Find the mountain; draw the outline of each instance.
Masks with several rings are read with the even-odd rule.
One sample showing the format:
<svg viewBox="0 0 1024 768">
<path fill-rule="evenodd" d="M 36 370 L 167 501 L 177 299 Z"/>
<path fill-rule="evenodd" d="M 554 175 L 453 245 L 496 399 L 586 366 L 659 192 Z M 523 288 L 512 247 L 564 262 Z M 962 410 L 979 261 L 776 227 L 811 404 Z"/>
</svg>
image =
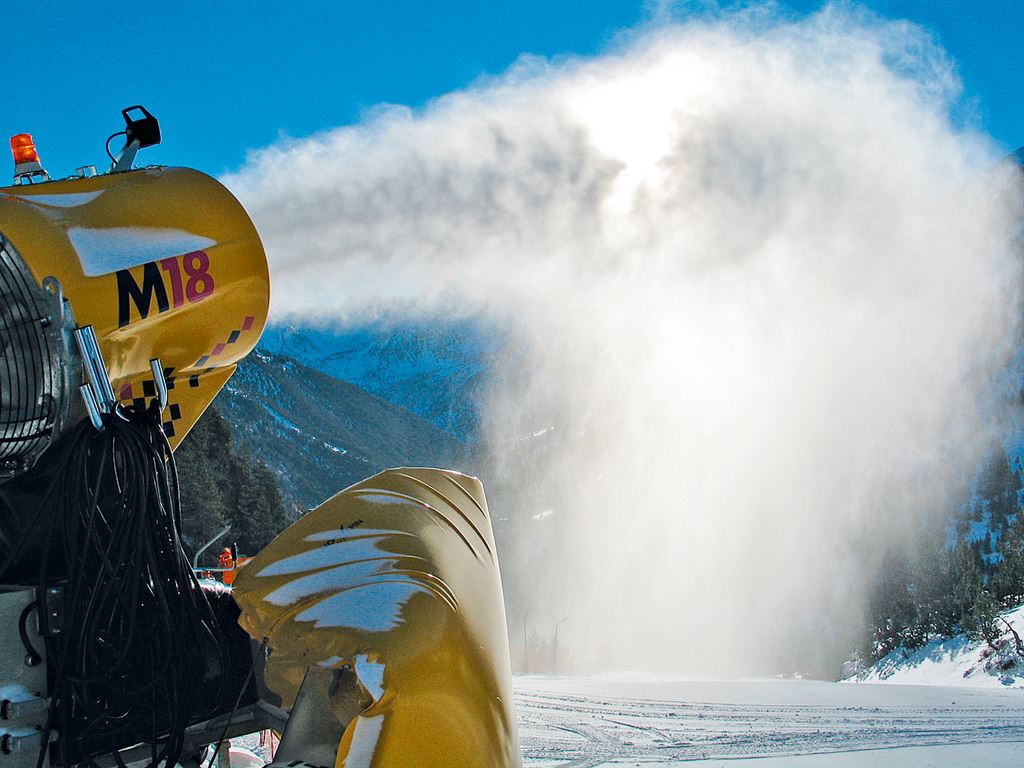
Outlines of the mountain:
<svg viewBox="0 0 1024 768">
<path fill-rule="evenodd" d="M 449 434 L 409 410 L 370 393 L 359 387 L 308 367 L 292 358 L 258 349 L 244 361 L 214 402 L 233 427 L 235 440 L 268 465 L 278 476 L 284 498 L 311 508 L 343 488 L 384 469 L 395 466 L 424 465 L 457 468 L 463 465 L 463 445 Z"/>
<path fill-rule="evenodd" d="M 313 327 L 279 324 L 268 327 L 261 340 L 261 347 L 272 354 L 289 356 L 306 366 L 355 385 L 383 399 L 406 408 L 462 442 L 474 442 L 478 431 L 477 401 L 491 361 L 500 343 L 497 334 L 485 330 L 481 324 L 467 320 L 440 322 L 429 325 L 408 323 L 394 325 L 384 322 L 352 328 Z"/>
</svg>

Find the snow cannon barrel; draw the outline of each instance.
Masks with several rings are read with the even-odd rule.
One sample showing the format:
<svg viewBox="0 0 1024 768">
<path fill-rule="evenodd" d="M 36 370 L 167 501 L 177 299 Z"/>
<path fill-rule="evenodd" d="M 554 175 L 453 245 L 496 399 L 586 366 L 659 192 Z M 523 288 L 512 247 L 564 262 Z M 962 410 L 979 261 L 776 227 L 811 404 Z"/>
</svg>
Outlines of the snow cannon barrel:
<svg viewBox="0 0 1024 768">
<path fill-rule="evenodd" d="M 151 400 L 159 392 L 150 367 L 151 358 L 161 360 L 168 391 L 168 407 L 164 414 L 164 431 L 176 447 L 230 376 L 238 362 L 255 346 L 264 326 L 269 305 L 269 278 L 265 253 L 255 227 L 238 201 L 216 179 L 186 168 L 154 167 L 133 171 L 0 189 L 0 233 L 13 263 L 19 259 L 40 287 L 48 276 L 56 277 L 76 326 L 93 325 L 117 400 L 138 404 Z M 79 393 L 70 390 L 64 395 L 75 400 Z M 2 330 L 13 338 L 12 324 Z"/>
<path fill-rule="evenodd" d="M 353 485 L 309 513 L 277 537 L 239 573 L 232 593 L 242 612 L 239 622 L 254 639 L 268 638 L 269 650 L 261 682 L 295 715 L 309 683 L 328 669 L 338 676 L 329 700 L 341 735 L 334 765 L 382 768 L 474 766 L 497 768 L 520 767 L 504 607 L 496 550 L 482 485 L 476 478 L 437 469 L 393 469 Z M 286 728 L 278 758 L 290 744 Z M 301 750 L 288 757 L 302 760 Z"/>
</svg>

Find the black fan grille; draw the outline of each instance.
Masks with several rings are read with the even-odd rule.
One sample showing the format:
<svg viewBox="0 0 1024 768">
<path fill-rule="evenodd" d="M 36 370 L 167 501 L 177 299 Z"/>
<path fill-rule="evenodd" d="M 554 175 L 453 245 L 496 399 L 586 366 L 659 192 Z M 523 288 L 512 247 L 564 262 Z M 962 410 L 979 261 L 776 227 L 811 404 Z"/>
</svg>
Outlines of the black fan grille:
<svg viewBox="0 0 1024 768">
<path fill-rule="evenodd" d="M 29 468 L 51 442 L 58 418 L 62 383 L 60 365 L 60 335 L 53 333 L 55 302 L 36 282 L 25 263 L 9 241 L 0 234 L 0 477 Z"/>
</svg>

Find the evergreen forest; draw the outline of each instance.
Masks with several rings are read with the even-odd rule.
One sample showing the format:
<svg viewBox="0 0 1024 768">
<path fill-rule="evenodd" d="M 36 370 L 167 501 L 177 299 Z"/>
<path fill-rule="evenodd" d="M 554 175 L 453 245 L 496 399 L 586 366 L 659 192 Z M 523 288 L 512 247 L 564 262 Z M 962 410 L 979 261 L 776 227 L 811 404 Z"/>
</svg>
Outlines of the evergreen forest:
<svg viewBox="0 0 1024 768">
<path fill-rule="evenodd" d="M 175 453 L 182 509 L 182 533 L 190 557 L 228 525 L 230 530 L 203 554 L 199 565 L 215 565 L 222 548 L 236 544 L 239 555 L 255 555 L 292 521 L 273 472 L 245 448 L 237 449 L 233 443 L 231 426 L 215 406 L 204 413 Z"/>
<path fill-rule="evenodd" d="M 888 559 L 872 599 L 870 636 L 860 657 L 869 663 L 897 649 L 914 650 L 935 637 L 949 637 L 962 632 L 972 639 L 993 643 L 1008 630 L 997 614 L 1024 601 L 1024 517 L 1021 513 L 1022 469 L 1020 459 L 1012 459 L 1002 449 L 993 455 L 979 477 L 970 499 L 964 501 L 947 530 L 939 530 L 913 556 L 895 552 Z"/>
</svg>

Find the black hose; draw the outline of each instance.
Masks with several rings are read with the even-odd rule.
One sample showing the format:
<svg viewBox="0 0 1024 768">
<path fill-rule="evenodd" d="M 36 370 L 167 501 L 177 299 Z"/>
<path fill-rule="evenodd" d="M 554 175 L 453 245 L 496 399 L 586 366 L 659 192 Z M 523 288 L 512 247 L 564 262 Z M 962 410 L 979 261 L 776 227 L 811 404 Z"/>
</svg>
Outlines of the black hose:
<svg viewBox="0 0 1024 768">
<path fill-rule="evenodd" d="M 112 163 L 116 163 L 116 159 L 110 150 L 110 142 L 118 136 L 122 135 L 127 136 L 127 131 L 120 131 L 115 133 L 108 137 L 106 141 L 105 148 L 107 154 Z"/>
<path fill-rule="evenodd" d="M 27 629 L 27 620 L 32 611 L 38 609 L 38 601 L 33 601 L 24 608 L 21 613 L 18 624 L 21 640 L 26 651 L 25 664 L 31 667 L 37 666 L 42 662 L 42 658 L 33 646 L 28 636 Z"/>
<path fill-rule="evenodd" d="M 62 528 L 43 549 L 40 586 L 48 586 L 47 563 L 65 561 L 69 575 L 63 587 L 62 632 L 47 631 L 53 591 L 40 588 L 39 614 L 50 666 L 52 702 L 37 766 L 42 767 L 49 747 L 52 762 L 64 766 L 90 763 L 104 753 L 122 763 L 116 749 L 141 742 L 152 744 L 150 767 L 175 765 L 183 752 L 186 726 L 213 713 L 223 691 L 209 691 L 208 678 L 218 678 L 222 688 L 230 660 L 216 618 L 184 552 L 180 536 L 180 503 L 174 460 L 155 408 L 131 409 L 106 417 L 104 431 L 98 432 L 85 421 L 71 432 L 65 468 L 58 478 L 53 498 L 59 508 L 53 518 Z M 50 732 L 59 733 L 59 740 L 49 746 Z"/>
</svg>

